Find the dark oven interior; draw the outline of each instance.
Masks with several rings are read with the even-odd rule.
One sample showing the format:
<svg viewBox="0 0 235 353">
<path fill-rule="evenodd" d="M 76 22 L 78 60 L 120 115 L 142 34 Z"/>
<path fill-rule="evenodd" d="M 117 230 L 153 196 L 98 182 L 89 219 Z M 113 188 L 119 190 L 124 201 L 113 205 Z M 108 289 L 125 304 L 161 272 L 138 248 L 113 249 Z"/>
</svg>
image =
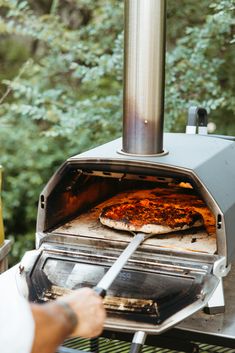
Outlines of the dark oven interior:
<svg viewBox="0 0 235 353">
<path fill-rule="evenodd" d="M 203 197 L 199 190 L 202 190 L 195 179 L 185 172 L 172 170 L 161 170 L 161 168 L 152 168 L 147 166 L 132 167 L 100 164 L 98 169 L 97 165 L 90 169 L 88 164 L 84 166 L 67 165 L 56 182 L 52 179 L 53 186 L 49 192 L 44 190 L 40 197 L 39 207 L 43 214 L 43 220 L 39 219 L 40 230 L 46 232 L 50 231 L 101 204 L 107 200 L 119 195 L 124 196 L 139 190 L 157 190 L 155 193 L 159 192 L 161 198 L 173 204 L 177 202 L 177 198 L 184 198 L 186 200 L 191 196 L 199 200 L 204 203 Z"/>
<path fill-rule="evenodd" d="M 128 173 L 124 171 L 111 172 L 111 171 L 87 169 L 81 169 L 73 167 L 67 169 L 46 199 L 46 216 L 45 231 L 52 229 L 70 219 L 84 212 L 116 194 L 129 190 L 142 189 L 148 189 L 170 183 L 180 183 L 181 180 L 188 181 L 190 179 L 182 176 L 174 179 L 166 175 L 156 175 L 146 174 L 146 170 L 140 170 L 141 174 Z M 45 197 L 42 193 L 40 207 L 44 209 Z"/>
<path fill-rule="evenodd" d="M 166 235 L 159 235 L 144 242 L 155 247 L 161 246 L 186 250 L 216 254 L 216 234 L 215 217 L 198 190 L 202 190 L 191 176 L 181 171 L 169 170 L 163 170 L 159 167 L 140 166 L 136 167 L 129 166 L 105 165 L 100 164 L 98 169 L 96 164 L 91 167 L 71 164 L 67 166 L 50 181 L 50 191 L 46 188 L 40 197 L 38 224 L 38 231 L 51 233 L 55 232 L 71 236 L 82 236 L 108 240 L 127 241 L 127 232 L 111 229 L 101 224 L 99 220 L 99 215 L 105 205 L 120 202 L 129 198 L 130 202 L 135 198 L 153 197 L 164 203 L 174 205 L 180 202 L 180 207 L 191 207 L 203 215 L 204 221 L 204 226 L 179 232 L 172 232 Z"/>
</svg>

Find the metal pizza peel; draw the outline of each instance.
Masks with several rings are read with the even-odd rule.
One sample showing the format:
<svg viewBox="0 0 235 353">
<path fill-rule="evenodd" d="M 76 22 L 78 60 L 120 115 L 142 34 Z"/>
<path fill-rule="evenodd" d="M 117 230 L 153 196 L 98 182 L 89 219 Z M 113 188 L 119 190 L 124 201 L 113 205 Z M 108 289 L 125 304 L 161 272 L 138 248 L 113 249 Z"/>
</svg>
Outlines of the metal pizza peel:
<svg viewBox="0 0 235 353">
<path fill-rule="evenodd" d="M 107 291 L 114 281 L 127 262 L 139 246 L 147 239 L 156 234 L 150 233 L 131 233 L 135 235 L 134 236 L 134 237 L 127 247 L 125 249 L 116 260 L 110 268 L 99 282 L 94 288 L 94 289 L 100 296 L 104 298 L 106 295 Z"/>
</svg>

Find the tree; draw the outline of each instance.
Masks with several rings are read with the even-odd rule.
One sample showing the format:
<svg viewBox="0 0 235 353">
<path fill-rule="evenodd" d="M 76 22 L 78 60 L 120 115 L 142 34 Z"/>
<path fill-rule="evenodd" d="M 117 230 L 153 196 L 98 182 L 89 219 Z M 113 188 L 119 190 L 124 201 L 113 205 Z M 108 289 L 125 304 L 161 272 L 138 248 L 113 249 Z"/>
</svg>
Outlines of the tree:
<svg viewBox="0 0 235 353">
<path fill-rule="evenodd" d="M 235 96 L 234 98 L 235 84 L 234 78 L 235 72 L 234 39 L 234 17 L 235 4 L 233 0 L 226 0 L 224 1 L 215 1 L 208 5 L 204 1 L 204 17 L 203 21 L 198 25 L 191 26 L 190 24 L 186 27 L 184 35 L 177 39 L 174 46 L 169 52 L 167 56 L 167 68 L 166 110 L 168 115 L 167 125 L 167 129 L 180 130 L 185 123 L 185 107 L 192 105 L 201 105 L 208 109 L 211 114 L 210 120 L 217 124 L 217 133 L 225 133 L 235 134 L 234 116 L 235 110 Z M 202 20 L 199 16 L 198 20 Z"/>
</svg>

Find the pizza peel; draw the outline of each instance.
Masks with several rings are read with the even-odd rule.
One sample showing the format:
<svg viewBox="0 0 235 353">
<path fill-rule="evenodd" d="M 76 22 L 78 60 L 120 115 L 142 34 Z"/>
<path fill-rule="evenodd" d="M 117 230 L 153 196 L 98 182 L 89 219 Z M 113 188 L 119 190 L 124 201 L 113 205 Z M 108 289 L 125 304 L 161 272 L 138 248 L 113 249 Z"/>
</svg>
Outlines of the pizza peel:
<svg viewBox="0 0 235 353">
<path fill-rule="evenodd" d="M 129 259 L 142 242 L 152 236 L 157 234 L 149 229 L 144 232 L 130 232 L 135 235 L 135 236 L 126 248 L 117 259 L 111 267 L 99 282 L 94 289 L 100 296 L 105 297 L 107 291 L 124 266 Z M 194 220 L 194 227 L 199 220 L 199 222 L 204 218 L 197 212 L 199 219 Z M 120 229 L 112 225 L 112 226 L 106 223 L 102 222 L 101 223 L 107 226 L 116 229 Z M 176 227 L 175 230 L 182 230 L 183 228 Z M 170 230 L 170 227 L 165 227 L 168 228 L 166 232 L 167 234 Z M 204 223 L 200 223 L 200 227 L 201 225 Z M 180 209 L 176 209 L 179 211 Z"/>
<path fill-rule="evenodd" d="M 103 277 L 94 288 L 95 292 L 104 298 L 106 295 L 106 293 L 109 288 L 118 275 L 135 251 L 139 246 L 143 242 L 148 238 L 154 235 L 156 235 L 152 233 L 131 233 L 135 235 L 131 242 L 129 244 L 113 264 Z"/>
</svg>

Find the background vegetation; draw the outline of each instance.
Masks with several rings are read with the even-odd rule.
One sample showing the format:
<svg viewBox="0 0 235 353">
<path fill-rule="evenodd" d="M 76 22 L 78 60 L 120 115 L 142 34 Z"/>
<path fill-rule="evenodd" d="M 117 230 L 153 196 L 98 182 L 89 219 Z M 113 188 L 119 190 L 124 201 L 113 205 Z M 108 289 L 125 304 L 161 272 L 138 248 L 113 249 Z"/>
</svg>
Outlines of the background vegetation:
<svg viewBox="0 0 235 353">
<path fill-rule="evenodd" d="M 69 156 L 115 138 L 121 135 L 122 101 L 123 31 L 123 13 L 124 1 L 118 0 L 20 0 L 0 0 L 0 163 L 4 168 L 3 195 L 5 228 L 7 236 L 13 238 L 15 242 L 11 259 L 12 263 L 18 259 L 26 249 L 33 247 L 38 196 L 43 187 L 57 167 Z M 235 60 L 234 45 L 235 41 L 234 0 L 195 1 L 191 0 L 168 0 L 167 19 L 166 116 L 165 131 L 184 131 L 187 111 L 190 104 L 199 104 L 204 106 L 210 111 L 210 121 L 216 124 L 215 133 L 235 134 L 234 116 L 235 112 Z"/>
</svg>

